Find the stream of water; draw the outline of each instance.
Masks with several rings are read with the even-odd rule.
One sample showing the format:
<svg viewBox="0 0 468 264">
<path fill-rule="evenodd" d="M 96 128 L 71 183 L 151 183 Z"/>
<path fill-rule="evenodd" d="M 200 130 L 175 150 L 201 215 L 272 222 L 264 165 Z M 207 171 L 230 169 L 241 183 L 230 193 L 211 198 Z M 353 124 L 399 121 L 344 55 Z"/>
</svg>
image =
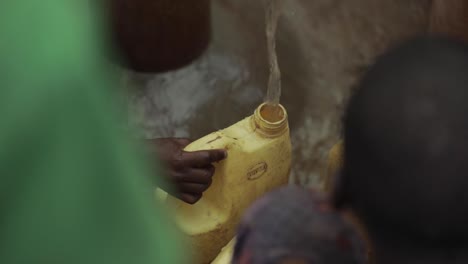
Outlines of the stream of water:
<svg viewBox="0 0 468 264">
<path fill-rule="evenodd" d="M 276 36 L 278 21 L 281 14 L 281 0 L 265 0 L 266 20 L 266 29 L 267 45 L 270 73 L 268 84 L 267 95 L 265 101 L 267 104 L 263 112 L 264 118 L 273 122 L 277 120 L 281 109 L 277 106 L 280 102 L 281 92 L 281 72 L 279 68 L 276 50 Z"/>
</svg>

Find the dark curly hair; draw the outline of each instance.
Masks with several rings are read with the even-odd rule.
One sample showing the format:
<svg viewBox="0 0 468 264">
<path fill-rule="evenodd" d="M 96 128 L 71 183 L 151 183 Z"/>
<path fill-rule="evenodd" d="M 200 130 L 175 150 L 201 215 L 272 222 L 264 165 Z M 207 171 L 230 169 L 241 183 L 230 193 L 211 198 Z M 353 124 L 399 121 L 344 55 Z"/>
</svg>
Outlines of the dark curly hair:
<svg viewBox="0 0 468 264">
<path fill-rule="evenodd" d="M 380 57 L 363 78 L 349 103 L 344 119 L 345 158 L 341 183 L 341 194 L 336 206 L 347 206 L 354 209 L 370 230 L 370 234 L 399 241 L 403 240 L 417 242 L 418 245 L 432 247 L 455 247 L 468 244 L 468 49 L 466 45 L 455 40 L 439 37 L 421 37 L 410 41 L 392 50 Z"/>
</svg>

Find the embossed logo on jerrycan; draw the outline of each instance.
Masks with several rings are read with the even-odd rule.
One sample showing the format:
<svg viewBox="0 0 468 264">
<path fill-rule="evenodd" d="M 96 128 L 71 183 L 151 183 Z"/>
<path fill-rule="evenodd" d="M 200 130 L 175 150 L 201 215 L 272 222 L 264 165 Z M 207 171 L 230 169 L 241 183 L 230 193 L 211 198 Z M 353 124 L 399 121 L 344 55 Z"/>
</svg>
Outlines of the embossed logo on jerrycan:
<svg viewBox="0 0 468 264">
<path fill-rule="evenodd" d="M 226 129 L 208 135 L 196 141 L 187 147 L 185 151 L 194 151 L 212 149 L 226 149 L 228 153 L 228 158 L 217 165 L 212 185 L 197 204 L 193 205 L 186 204 L 173 197 L 168 197 L 167 202 L 175 211 L 177 224 L 190 241 L 195 255 L 196 263 L 210 263 L 234 236 L 236 228 L 244 211 L 259 197 L 272 190 L 288 183 L 291 161 L 291 147 L 286 110 L 281 105 L 276 118 L 269 121 L 265 119 L 268 114 L 263 112 L 269 108 L 263 103 L 255 112 L 253 116 L 248 117 Z"/>
</svg>

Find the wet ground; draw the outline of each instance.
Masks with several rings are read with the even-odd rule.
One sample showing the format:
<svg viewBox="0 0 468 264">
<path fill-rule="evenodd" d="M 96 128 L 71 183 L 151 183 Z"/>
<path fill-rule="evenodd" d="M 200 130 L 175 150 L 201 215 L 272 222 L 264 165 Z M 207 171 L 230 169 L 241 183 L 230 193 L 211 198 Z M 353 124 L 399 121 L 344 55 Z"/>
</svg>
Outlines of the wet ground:
<svg viewBox="0 0 468 264">
<path fill-rule="evenodd" d="M 293 160 L 292 181 L 310 185 L 319 183 L 319 176 L 326 154 L 339 137 L 341 113 L 355 82 L 374 58 L 388 47 L 411 36 L 425 33 L 430 0 L 285 0 L 284 14 L 279 23 L 277 46 L 280 66 L 283 76 L 283 95 L 281 101 L 288 111 L 293 149 Z M 125 74 L 125 84 L 132 91 L 130 112 L 131 122 L 141 127 L 145 137 L 189 137 L 195 139 L 215 130 L 224 128 L 251 114 L 262 101 L 266 92 L 268 73 L 264 17 L 262 1 L 242 0 L 213 0 L 213 42 L 208 51 L 198 60 L 186 68 L 170 73 L 154 75 Z"/>
</svg>

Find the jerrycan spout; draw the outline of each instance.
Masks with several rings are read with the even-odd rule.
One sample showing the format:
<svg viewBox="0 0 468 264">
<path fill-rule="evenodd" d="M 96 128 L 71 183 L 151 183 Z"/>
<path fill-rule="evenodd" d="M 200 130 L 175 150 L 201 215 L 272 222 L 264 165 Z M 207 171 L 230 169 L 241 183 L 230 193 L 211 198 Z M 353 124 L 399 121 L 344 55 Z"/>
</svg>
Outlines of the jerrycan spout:
<svg viewBox="0 0 468 264">
<path fill-rule="evenodd" d="M 273 106 L 263 103 L 255 111 L 252 120 L 254 122 L 254 126 L 259 130 L 257 132 L 263 135 L 263 136 L 272 138 L 280 136 L 285 133 L 288 128 L 288 121 L 287 112 L 285 108 L 281 105 Z"/>
</svg>

